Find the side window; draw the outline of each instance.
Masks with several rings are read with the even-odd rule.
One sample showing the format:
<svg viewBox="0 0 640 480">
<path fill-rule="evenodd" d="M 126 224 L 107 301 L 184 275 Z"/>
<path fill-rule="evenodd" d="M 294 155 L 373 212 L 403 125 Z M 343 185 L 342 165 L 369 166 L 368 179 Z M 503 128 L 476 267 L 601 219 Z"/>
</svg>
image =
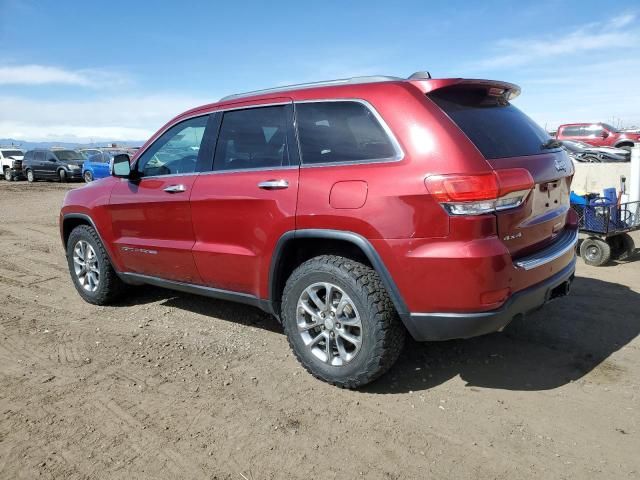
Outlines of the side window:
<svg viewBox="0 0 640 480">
<path fill-rule="evenodd" d="M 398 154 L 389 137 L 371 110 L 361 103 L 352 101 L 340 101 L 338 102 L 320 102 L 300 103 L 296 104 L 296 117 L 303 164 L 310 164 L 344 162 L 386 160 L 395 158 Z"/>
<path fill-rule="evenodd" d="M 582 136 L 582 134 L 581 127 L 571 126 L 569 127 L 565 127 L 563 130 L 563 135 L 566 136 Z"/>
<path fill-rule="evenodd" d="M 285 106 L 270 106 L 224 112 L 214 158 L 214 170 L 230 170 L 290 166 L 287 144 L 287 116 Z"/>
<path fill-rule="evenodd" d="M 592 137 L 601 136 L 603 132 L 603 130 L 602 126 L 598 125 L 590 125 L 583 128 L 585 129 L 584 134 L 586 136 Z"/>
<path fill-rule="evenodd" d="M 45 152 L 43 151 L 36 151 L 35 154 L 35 161 L 41 162 L 45 160 Z"/>
<path fill-rule="evenodd" d="M 172 127 L 163 134 L 143 153 L 138 161 L 138 169 L 143 176 L 153 176 L 192 173 L 196 171 L 196 164 L 208 118 L 208 115 L 184 121 Z"/>
</svg>

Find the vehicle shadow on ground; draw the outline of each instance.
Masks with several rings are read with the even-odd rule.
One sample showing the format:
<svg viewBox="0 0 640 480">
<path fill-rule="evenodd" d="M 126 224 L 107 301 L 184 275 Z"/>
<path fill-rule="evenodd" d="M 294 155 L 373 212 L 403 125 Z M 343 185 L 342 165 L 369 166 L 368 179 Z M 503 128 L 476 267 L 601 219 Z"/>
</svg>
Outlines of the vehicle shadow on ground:
<svg viewBox="0 0 640 480">
<path fill-rule="evenodd" d="M 609 383 L 624 375 L 625 370 L 607 357 L 633 340 L 640 332 L 640 295 L 623 285 L 589 278 L 576 277 L 570 296 L 552 303 L 523 319 L 512 323 L 503 332 L 466 340 L 426 343 L 408 342 L 398 362 L 386 375 L 363 390 L 372 393 L 401 393 L 428 389 L 459 375 L 469 386 L 523 391 L 552 389 L 579 379 L 591 372 L 590 381 Z"/>
<path fill-rule="evenodd" d="M 243 325 L 255 326 L 272 332 L 283 333 L 282 327 L 276 319 L 258 308 L 233 302 L 214 299 L 202 296 L 179 292 L 152 286 L 144 285 L 133 287 L 132 292 L 116 305 L 122 307 L 137 306 L 157 302 L 166 307 L 171 307 L 214 318 Z"/>
</svg>

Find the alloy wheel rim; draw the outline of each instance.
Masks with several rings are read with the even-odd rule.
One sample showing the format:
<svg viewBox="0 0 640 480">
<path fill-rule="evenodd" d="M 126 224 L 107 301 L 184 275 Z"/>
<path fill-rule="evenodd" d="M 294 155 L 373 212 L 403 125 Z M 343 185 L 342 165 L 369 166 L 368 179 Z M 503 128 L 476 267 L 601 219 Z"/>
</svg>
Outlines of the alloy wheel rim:
<svg viewBox="0 0 640 480">
<path fill-rule="evenodd" d="M 342 366 L 352 361 L 357 355 L 361 349 L 363 337 L 361 317 L 353 301 L 342 288 L 328 282 L 323 282 L 310 285 L 303 291 L 298 300 L 296 312 L 296 320 L 298 331 L 305 345 L 317 359 L 331 366 Z"/>
<path fill-rule="evenodd" d="M 74 271 L 79 283 L 83 289 L 89 292 L 95 292 L 98 288 L 100 281 L 100 274 L 97 256 L 93 247 L 87 241 L 79 240 L 74 247 L 73 254 Z"/>
<path fill-rule="evenodd" d="M 592 246 L 587 249 L 587 256 L 589 260 L 594 260 L 598 257 L 598 253 L 599 249 L 597 247 L 593 246 Z"/>
</svg>

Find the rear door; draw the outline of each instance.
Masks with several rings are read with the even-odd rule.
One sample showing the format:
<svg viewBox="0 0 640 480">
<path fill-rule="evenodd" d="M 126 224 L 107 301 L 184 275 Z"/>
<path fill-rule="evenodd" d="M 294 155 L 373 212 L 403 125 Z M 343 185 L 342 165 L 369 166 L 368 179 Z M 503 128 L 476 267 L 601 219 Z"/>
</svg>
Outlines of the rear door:
<svg viewBox="0 0 640 480">
<path fill-rule="evenodd" d="M 111 158 L 111 154 L 106 152 L 102 152 L 94 157 L 92 158 L 96 161 L 91 162 L 91 167 L 94 173 L 94 178 L 96 179 L 103 178 L 109 176 L 109 163 Z"/>
<path fill-rule="evenodd" d="M 294 230 L 299 174 L 297 145 L 293 133 L 293 107 L 290 99 L 273 99 L 269 105 L 255 106 L 237 104 L 234 109 L 218 113 L 219 127 L 213 170 L 207 174 L 201 174 L 194 185 L 191 201 L 195 238 L 193 253 L 200 274 L 205 284 L 216 288 L 249 294 L 266 299 L 270 261 L 277 242 L 284 232 Z"/>
<path fill-rule="evenodd" d="M 451 118 L 473 143 L 494 170 L 518 168 L 527 169 L 534 181 L 534 187 L 524 200 L 521 206 L 496 212 L 498 233 L 505 245 L 515 258 L 548 245 L 565 227 L 569 206 L 569 195 L 571 178 L 574 172 L 572 163 L 563 149 L 548 143 L 549 135 L 532 120 L 501 96 L 491 97 L 487 88 L 454 87 L 435 91 L 428 96 Z"/>
<path fill-rule="evenodd" d="M 194 283 L 201 281 L 196 269 L 192 253 L 195 240 L 189 199 L 202 164 L 207 162 L 211 152 L 201 148 L 210 115 L 204 115 L 184 120 L 171 127 L 156 140 L 138 157 L 136 167 L 140 174 L 140 179 L 135 181 L 123 179 L 112 189 L 109 208 L 116 248 L 126 271 L 166 279 Z"/>
</svg>

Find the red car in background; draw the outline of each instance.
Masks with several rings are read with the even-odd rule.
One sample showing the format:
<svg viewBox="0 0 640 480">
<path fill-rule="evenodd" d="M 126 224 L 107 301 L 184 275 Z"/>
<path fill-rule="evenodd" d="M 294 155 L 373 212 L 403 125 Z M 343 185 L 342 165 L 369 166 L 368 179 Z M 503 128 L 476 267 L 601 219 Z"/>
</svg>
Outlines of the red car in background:
<svg viewBox="0 0 640 480">
<path fill-rule="evenodd" d="M 555 137 L 559 140 L 571 140 L 584 142 L 594 146 L 603 147 L 613 147 L 631 150 L 635 142 L 640 142 L 640 133 L 622 132 L 612 126 L 605 123 L 575 123 L 573 124 L 566 124 L 559 126 Z"/>
<path fill-rule="evenodd" d="M 133 284 L 149 284 L 257 306 L 279 318 L 295 355 L 311 374 L 344 388 L 364 385 L 384 373 L 397 359 L 407 332 L 419 341 L 465 338 L 494 332 L 553 299 L 567 294 L 574 275 L 578 220 L 568 204 L 573 165 L 560 145 L 509 101 L 521 90 L 507 82 L 453 78 L 439 80 L 418 72 L 407 79 L 392 77 L 365 77 L 278 88 L 225 97 L 221 101 L 189 110 L 169 122 L 138 151 L 131 163 L 125 154 L 114 158 L 111 177 L 67 193 L 60 215 L 60 228 L 71 277 L 80 296 L 88 302 L 103 305 L 114 301 Z"/>
</svg>

